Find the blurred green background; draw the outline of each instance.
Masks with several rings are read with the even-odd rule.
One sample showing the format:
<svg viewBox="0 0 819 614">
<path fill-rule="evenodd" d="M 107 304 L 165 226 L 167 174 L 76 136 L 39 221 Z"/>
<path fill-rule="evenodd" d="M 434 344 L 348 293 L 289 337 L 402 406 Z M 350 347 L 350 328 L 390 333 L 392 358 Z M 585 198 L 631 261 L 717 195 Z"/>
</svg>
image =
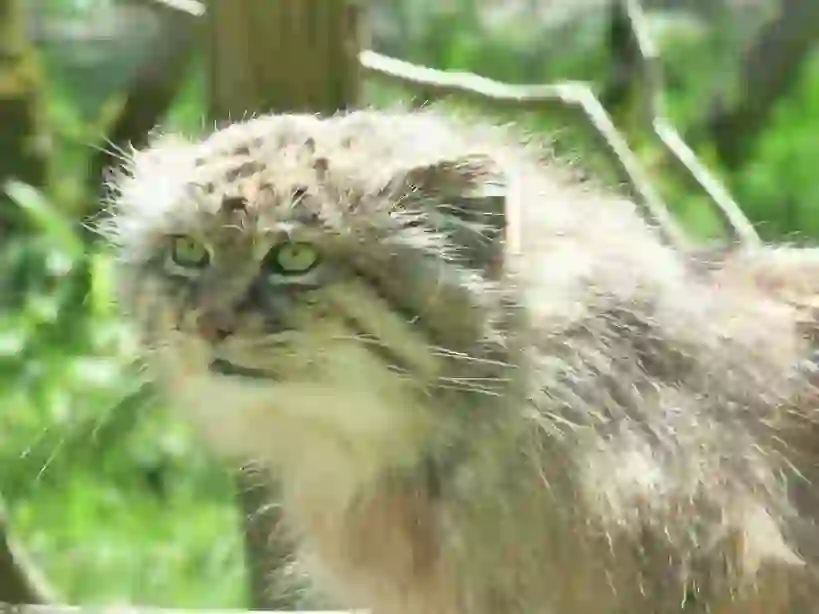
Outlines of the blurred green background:
<svg viewBox="0 0 819 614">
<path fill-rule="evenodd" d="M 64 600 L 73 603 L 135 602 L 168 607 L 243 607 L 245 598 L 242 544 L 229 470 L 211 459 L 163 407 L 128 395 L 139 383 L 128 366 L 135 354 L 132 342 L 112 303 L 107 253 L 83 232 L 82 219 L 97 208 L 100 184 L 88 171 L 137 68 L 163 31 L 149 2 L 102 0 L 25 0 L 24 33 L 34 45 L 42 77 L 39 116 L 49 170 L 42 184 L 10 183 L 2 206 L 12 231 L 1 236 L 0 265 L 0 491 L 14 531 Z M 720 154 L 719 135 L 707 122 L 719 103 L 757 108 L 770 91 L 749 91 L 743 77 L 749 50 L 789 5 L 775 0 L 667 0 L 646 3 L 651 33 L 660 45 L 670 117 L 712 170 L 722 178 L 765 239 L 810 241 L 819 235 L 819 50 L 814 43 L 789 59 L 797 65 L 792 82 L 778 91 L 760 126 L 748 127 L 748 142 L 739 162 Z M 593 81 L 601 92 L 613 72 L 607 0 L 372 0 L 368 17 L 369 48 L 435 68 L 467 70 L 507 82 L 536 83 L 565 79 Z M 195 58 L 162 128 L 201 132 L 207 110 L 204 58 Z M 708 202 L 697 190 L 658 170 L 656 179 L 669 203 L 693 232 L 706 236 L 715 233 Z M 639 137 L 637 149 L 650 166 L 658 148 L 649 137 Z M 535 125 L 569 135 L 573 129 L 539 117 Z M 582 159 L 582 144 L 568 137 L 565 151 Z M 373 88 L 373 101 L 386 102 L 397 92 Z"/>
</svg>

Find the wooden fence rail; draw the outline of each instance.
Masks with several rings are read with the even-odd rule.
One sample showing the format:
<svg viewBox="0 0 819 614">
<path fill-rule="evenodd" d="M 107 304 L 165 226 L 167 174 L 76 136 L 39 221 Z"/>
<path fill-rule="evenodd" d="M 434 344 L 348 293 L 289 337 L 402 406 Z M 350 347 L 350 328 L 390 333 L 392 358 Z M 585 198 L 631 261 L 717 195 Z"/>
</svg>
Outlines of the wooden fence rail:
<svg viewBox="0 0 819 614">
<path fill-rule="evenodd" d="M 0 603 L 0 614 L 248 614 L 248 610 L 234 609 L 209 609 L 205 610 L 161 608 L 125 605 L 103 606 L 36 605 L 26 605 L 4 604 Z M 286 612 L 286 614 L 357 614 L 357 611 L 326 610 L 322 611 L 313 611 Z M 285 614 L 284 611 L 255 611 L 261 614 Z M 367 614 L 363 610 L 360 614 Z"/>
</svg>

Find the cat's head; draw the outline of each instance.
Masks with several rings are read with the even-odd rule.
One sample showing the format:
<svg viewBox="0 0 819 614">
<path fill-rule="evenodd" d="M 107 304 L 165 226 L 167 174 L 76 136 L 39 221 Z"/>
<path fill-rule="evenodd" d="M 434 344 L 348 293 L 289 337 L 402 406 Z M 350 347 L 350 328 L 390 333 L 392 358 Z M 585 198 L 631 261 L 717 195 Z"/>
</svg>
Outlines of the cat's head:
<svg viewBox="0 0 819 614">
<path fill-rule="evenodd" d="M 271 116 L 225 128 L 198 142 L 165 136 L 144 151 L 136 152 L 113 186 L 112 214 L 105 230 L 118 248 L 117 280 L 124 309 L 138 328 L 150 361 L 175 393 L 191 395 L 189 382 L 199 382 L 200 394 L 225 396 L 226 402 L 237 403 L 241 391 L 252 390 L 275 403 L 278 394 L 294 390 L 387 387 L 411 384 L 422 390 L 459 385 L 455 375 L 470 369 L 453 367 L 490 350 L 502 301 L 497 287 L 502 270 L 505 182 L 493 157 L 470 148 L 435 117 L 360 113 L 326 119 L 304 116 Z"/>
</svg>

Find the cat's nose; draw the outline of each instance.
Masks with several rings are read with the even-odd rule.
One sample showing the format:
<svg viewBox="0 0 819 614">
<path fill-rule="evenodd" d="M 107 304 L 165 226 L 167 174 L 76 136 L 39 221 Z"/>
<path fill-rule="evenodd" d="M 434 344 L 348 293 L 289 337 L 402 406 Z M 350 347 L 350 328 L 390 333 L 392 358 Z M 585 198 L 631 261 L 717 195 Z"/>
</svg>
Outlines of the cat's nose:
<svg viewBox="0 0 819 614">
<path fill-rule="evenodd" d="M 208 311 L 199 315 L 197 319 L 197 327 L 200 335 L 206 340 L 212 343 L 222 341 L 234 333 L 236 328 L 236 315 L 228 311 Z"/>
</svg>

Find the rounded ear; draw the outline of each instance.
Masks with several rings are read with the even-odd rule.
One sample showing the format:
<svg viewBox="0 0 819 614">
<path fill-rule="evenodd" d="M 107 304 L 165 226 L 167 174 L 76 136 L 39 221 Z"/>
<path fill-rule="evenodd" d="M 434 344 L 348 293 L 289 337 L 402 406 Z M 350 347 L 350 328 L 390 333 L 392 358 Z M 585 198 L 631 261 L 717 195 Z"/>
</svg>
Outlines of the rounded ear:
<svg viewBox="0 0 819 614">
<path fill-rule="evenodd" d="M 459 158 L 444 160 L 412 169 L 405 174 L 405 185 L 408 195 L 404 202 L 420 208 L 434 229 L 447 235 L 466 265 L 483 271 L 493 277 L 500 274 L 503 257 L 504 242 L 507 225 L 506 209 L 508 188 L 507 179 L 499 164 L 488 155 L 476 154 Z"/>
</svg>

